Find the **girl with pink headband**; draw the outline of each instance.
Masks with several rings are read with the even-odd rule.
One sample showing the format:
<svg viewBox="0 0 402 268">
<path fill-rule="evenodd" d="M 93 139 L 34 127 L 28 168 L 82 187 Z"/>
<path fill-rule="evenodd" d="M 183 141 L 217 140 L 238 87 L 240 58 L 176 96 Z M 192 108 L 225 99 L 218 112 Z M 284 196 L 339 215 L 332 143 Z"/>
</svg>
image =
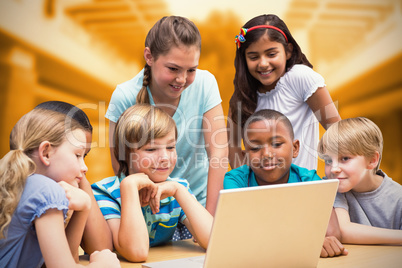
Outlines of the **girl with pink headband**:
<svg viewBox="0 0 402 268">
<path fill-rule="evenodd" d="M 318 161 L 317 148 L 319 137 L 319 127 L 317 119 L 326 130 L 331 124 L 341 119 L 326 87 L 324 79 L 321 75 L 312 70 L 312 65 L 303 53 L 284 22 L 275 15 L 260 15 L 250 20 L 240 29 L 240 33 L 235 38 L 236 46 L 234 90 L 230 103 L 228 123 L 229 143 L 229 163 L 233 169 L 245 170 L 249 164 L 242 151 L 242 139 L 241 134 L 243 129 L 247 128 L 247 119 L 254 113 L 263 109 L 269 109 L 279 111 L 289 119 L 294 129 L 294 139 L 299 141 L 300 146 L 298 157 L 293 159 L 293 164 L 309 170 L 316 170 Z M 339 241 L 340 233 L 338 222 L 335 214 L 333 211 L 321 254 L 322 257 L 334 256 L 347 253 Z M 253 144 L 253 152 L 260 153 L 265 162 L 260 164 L 262 169 L 274 171 L 284 167 L 279 164 L 274 148 L 281 148 L 283 144 L 279 137 L 268 141 L 268 147 L 257 144 Z M 254 142 L 244 140 L 243 142 Z"/>
<path fill-rule="evenodd" d="M 230 102 L 228 126 L 229 130 L 229 156 L 231 168 L 236 168 L 246 163 L 242 153 L 240 131 L 249 117 L 255 112 L 262 109 L 271 109 L 279 111 L 289 118 L 295 131 L 295 137 L 300 143 L 300 155 L 292 162 L 299 166 L 309 169 L 317 169 L 318 157 L 316 149 L 319 138 L 319 127 L 317 119 L 326 130 L 333 123 L 339 121 L 340 117 L 328 91 L 323 77 L 312 69 L 312 65 L 303 53 L 284 22 L 275 15 L 260 15 L 250 20 L 240 29 L 240 33 L 235 37 L 236 47 L 234 89 Z"/>
</svg>

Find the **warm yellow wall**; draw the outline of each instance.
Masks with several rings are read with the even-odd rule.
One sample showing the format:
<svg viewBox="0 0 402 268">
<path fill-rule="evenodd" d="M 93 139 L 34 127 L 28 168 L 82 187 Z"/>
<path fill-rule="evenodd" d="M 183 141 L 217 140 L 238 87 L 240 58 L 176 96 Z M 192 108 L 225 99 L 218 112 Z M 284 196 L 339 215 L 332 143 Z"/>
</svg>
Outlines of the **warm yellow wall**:
<svg viewBox="0 0 402 268">
<path fill-rule="evenodd" d="M 41 102 L 52 100 L 66 101 L 83 109 L 87 114 L 93 126 L 93 140 L 92 149 L 86 160 L 89 169 L 87 178 L 92 182 L 113 174 L 110 163 L 108 144 L 108 127 L 104 116 L 113 88 L 93 79 L 56 59 L 50 57 L 42 52 L 20 44 L 15 40 L 0 33 L 0 43 L 10 45 L 0 47 L 0 112 L 4 115 L 0 119 L 0 155 L 4 156 L 9 150 L 9 135 L 13 126 L 21 116 L 28 112 Z M 14 51 L 17 46 L 19 51 Z"/>
</svg>

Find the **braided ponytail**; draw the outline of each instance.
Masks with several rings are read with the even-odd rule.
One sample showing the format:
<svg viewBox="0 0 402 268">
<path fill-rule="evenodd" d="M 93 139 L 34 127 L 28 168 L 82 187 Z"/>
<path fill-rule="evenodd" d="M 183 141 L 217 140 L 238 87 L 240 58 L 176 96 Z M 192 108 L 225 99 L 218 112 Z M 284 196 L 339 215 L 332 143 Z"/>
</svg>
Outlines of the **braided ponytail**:
<svg viewBox="0 0 402 268">
<path fill-rule="evenodd" d="M 150 104 L 150 101 L 147 89 L 148 84 L 149 85 L 151 78 L 151 67 L 147 64 L 145 64 L 144 71 L 143 84 L 141 89 L 138 94 L 136 98 L 136 103 L 139 104 Z"/>
</svg>

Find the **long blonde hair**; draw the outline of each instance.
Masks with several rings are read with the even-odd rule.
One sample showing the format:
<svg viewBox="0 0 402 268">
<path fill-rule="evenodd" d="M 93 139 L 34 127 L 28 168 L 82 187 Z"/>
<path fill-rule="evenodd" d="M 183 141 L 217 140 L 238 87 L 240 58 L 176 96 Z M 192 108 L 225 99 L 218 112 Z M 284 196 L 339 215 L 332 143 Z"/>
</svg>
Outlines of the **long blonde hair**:
<svg viewBox="0 0 402 268">
<path fill-rule="evenodd" d="M 166 136 L 171 130 L 175 130 L 177 140 L 177 131 L 175 122 L 169 115 L 160 108 L 147 104 L 135 104 L 126 110 L 120 117 L 117 123 L 114 134 L 114 141 L 116 145 L 114 149 L 114 154 L 119 163 L 119 176 L 122 174 L 128 176 L 129 168 L 130 154 L 133 149 L 138 149 L 149 143 L 154 139 L 162 138 Z"/>
<path fill-rule="evenodd" d="M 148 33 L 145 42 L 145 47 L 149 48 L 153 57 L 155 60 L 161 55 L 167 54 L 173 46 L 185 45 L 186 46 L 197 46 L 201 51 L 201 36 L 197 27 L 193 22 L 186 18 L 178 16 L 171 16 L 167 17 L 164 17 L 157 22 L 155 24 Z M 143 85 L 136 98 L 136 103 L 142 104 L 143 103 L 150 103 L 147 87 L 151 80 L 151 67 L 146 63 L 144 69 Z"/>
<path fill-rule="evenodd" d="M 55 147 L 59 146 L 65 139 L 67 133 L 76 129 L 80 129 L 85 130 L 78 122 L 63 114 L 55 111 L 40 109 L 34 109 L 22 117 L 16 124 L 12 130 L 10 136 L 10 143 L 13 149 L 6 154 L 0 161 L 0 238 L 4 238 L 6 230 L 11 221 L 14 212 L 17 206 L 24 188 L 27 177 L 35 172 L 36 166 L 34 162 L 31 158 L 33 153 L 38 149 L 40 144 L 44 141 L 48 141 Z"/>
</svg>

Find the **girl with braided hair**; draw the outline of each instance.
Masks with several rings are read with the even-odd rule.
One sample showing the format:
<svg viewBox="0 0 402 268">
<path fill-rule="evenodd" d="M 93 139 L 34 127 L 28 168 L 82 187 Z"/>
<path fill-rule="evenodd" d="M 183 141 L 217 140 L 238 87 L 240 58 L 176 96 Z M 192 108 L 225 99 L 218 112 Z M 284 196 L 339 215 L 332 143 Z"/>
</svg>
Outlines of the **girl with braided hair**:
<svg viewBox="0 0 402 268">
<path fill-rule="evenodd" d="M 216 79 L 212 74 L 207 71 L 198 69 L 201 46 L 201 37 L 199 31 L 193 22 L 183 17 L 175 16 L 169 16 L 161 19 L 151 28 L 146 37 L 144 50 L 145 66 L 134 78 L 117 86 L 111 98 L 107 112 L 105 116 L 110 120 L 109 131 L 109 139 L 111 146 L 112 165 L 117 176 L 118 166 L 113 147 L 114 133 L 116 123 L 122 113 L 131 106 L 138 103 L 147 103 L 157 106 L 169 114 L 175 120 L 178 130 L 177 147 L 177 164 L 171 176 L 187 179 L 190 183 L 190 187 L 199 202 L 213 215 L 215 210 L 219 190 L 223 188 L 223 179 L 228 166 L 227 161 L 227 136 L 220 95 Z"/>
</svg>

